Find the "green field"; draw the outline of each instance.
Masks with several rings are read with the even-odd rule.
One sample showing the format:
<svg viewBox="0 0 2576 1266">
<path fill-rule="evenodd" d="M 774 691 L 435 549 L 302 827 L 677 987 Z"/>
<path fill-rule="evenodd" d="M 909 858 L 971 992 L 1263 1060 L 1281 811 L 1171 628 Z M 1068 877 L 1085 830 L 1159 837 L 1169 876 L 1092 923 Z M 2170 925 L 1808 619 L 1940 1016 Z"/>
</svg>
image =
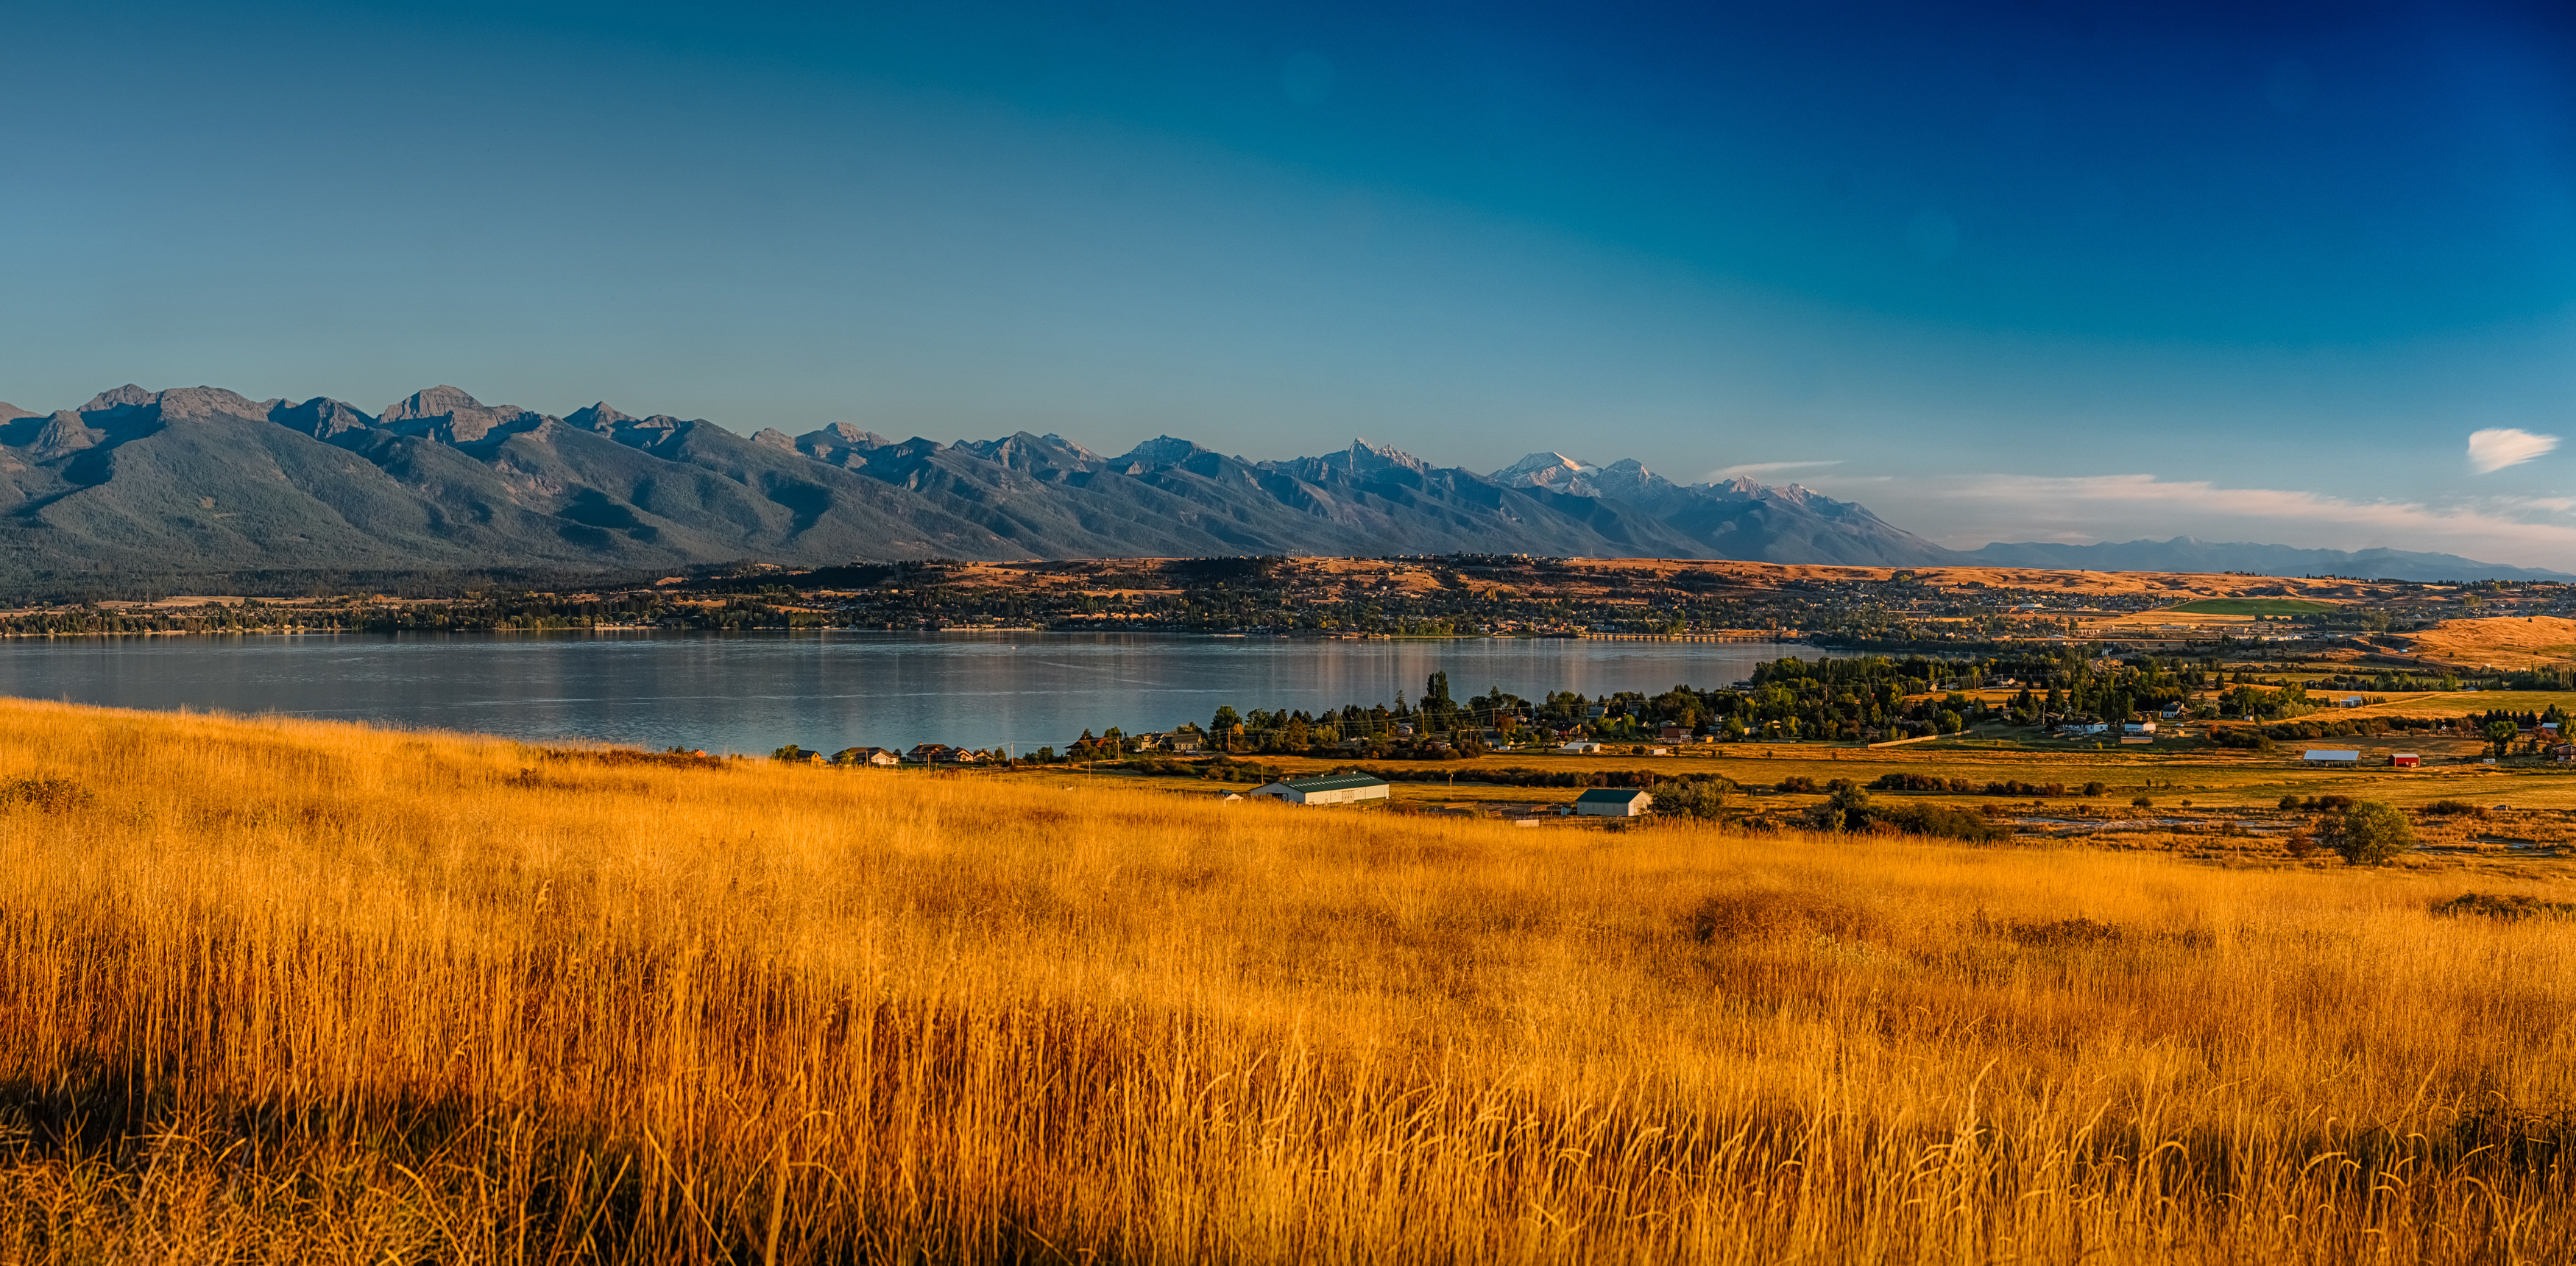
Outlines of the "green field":
<svg viewBox="0 0 2576 1266">
<path fill-rule="evenodd" d="M 2278 598 L 2213 598 L 2194 601 L 2171 608 L 2175 612 L 2193 614 L 2258 616 L 2311 614 L 2336 610 L 2338 604 L 2308 599 Z"/>
</svg>

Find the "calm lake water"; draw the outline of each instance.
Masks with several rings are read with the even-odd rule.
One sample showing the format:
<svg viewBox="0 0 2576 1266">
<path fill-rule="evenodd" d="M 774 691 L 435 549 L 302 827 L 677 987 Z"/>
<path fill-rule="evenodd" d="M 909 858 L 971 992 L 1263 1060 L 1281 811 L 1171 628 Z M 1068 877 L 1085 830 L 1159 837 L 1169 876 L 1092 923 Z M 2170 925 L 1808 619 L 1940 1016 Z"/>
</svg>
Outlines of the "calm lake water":
<svg viewBox="0 0 2576 1266">
<path fill-rule="evenodd" d="M 858 744 L 905 748 L 923 740 L 1016 751 L 1065 746 L 1085 729 L 1157 730 L 1210 717 L 1218 706 L 1314 709 L 1419 698 L 1427 674 L 1445 669 L 1458 699 L 1498 686 L 1527 698 L 1563 688 L 1586 693 L 1730 685 L 1770 658 L 1817 652 L 1797 645 L 1482 639 L 1354 642 L 1131 634 L 778 632 L 741 634 L 605 633 L 7 639 L 0 642 L 0 694 L 147 709 L 216 709 L 484 732 L 541 740 L 569 738 L 762 754 L 788 742 L 827 752 Z"/>
</svg>

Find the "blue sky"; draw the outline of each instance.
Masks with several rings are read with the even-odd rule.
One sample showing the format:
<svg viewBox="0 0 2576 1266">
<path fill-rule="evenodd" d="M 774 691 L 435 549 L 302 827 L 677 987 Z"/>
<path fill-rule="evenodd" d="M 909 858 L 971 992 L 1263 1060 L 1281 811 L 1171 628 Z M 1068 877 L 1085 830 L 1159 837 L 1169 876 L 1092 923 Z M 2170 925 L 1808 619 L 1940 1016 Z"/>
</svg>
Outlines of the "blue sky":
<svg viewBox="0 0 2576 1266">
<path fill-rule="evenodd" d="M 2453 550 L 2499 561 L 2576 566 L 2576 453 L 2542 441 L 2576 429 L 2576 28 L 2543 6 L 1740 5 L 1700 12 L 1595 6 L 1190 6 L 1091 0 L 1050 5 L 12 5 L 0 150 L 0 400 L 46 410 L 126 380 L 383 403 L 435 381 L 554 413 L 596 400 L 799 432 L 834 420 L 941 439 L 1053 430 L 1108 452 L 1165 431 L 1257 458 L 1324 450 L 1360 435 L 1480 470 L 1547 448 L 1602 462 L 1631 455 L 1678 479 L 1743 469 L 1850 497 L 1944 543 L 2174 536 Z"/>
</svg>

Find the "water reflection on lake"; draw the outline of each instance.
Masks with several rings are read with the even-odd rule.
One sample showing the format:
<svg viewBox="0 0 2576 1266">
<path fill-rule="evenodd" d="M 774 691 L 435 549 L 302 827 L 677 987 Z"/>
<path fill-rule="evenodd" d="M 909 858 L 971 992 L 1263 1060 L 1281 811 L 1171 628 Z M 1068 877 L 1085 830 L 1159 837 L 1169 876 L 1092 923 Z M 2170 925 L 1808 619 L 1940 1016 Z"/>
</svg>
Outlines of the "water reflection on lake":
<svg viewBox="0 0 2576 1266">
<path fill-rule="evenodd" d="M 1585 693 L 1729 685 L 1769 658 L 1817 652 L 1795 645 L 1492 639 L 1345 641 L 1213 638 L 1189 635 L 999 633 L 601 633 L 8 639 L 0 642 L 0 694 L 149 709 L 191 708 L 359 720 L 547 739 L 566 738 L 762 753 L 788 742 L 828 751 L 851 745 L 909 746 L 921 740 L 1018 751 L 1065 745 L 1087 728 L 1163 729 L 1190 719 L 1204 724 L 1218 706 L 1310 709 L 1418 698 L 1427 674 L 1445 669 L 1459 699 L 1495 686 L 1528 697 L 1563 688 Z"/>
</svg>

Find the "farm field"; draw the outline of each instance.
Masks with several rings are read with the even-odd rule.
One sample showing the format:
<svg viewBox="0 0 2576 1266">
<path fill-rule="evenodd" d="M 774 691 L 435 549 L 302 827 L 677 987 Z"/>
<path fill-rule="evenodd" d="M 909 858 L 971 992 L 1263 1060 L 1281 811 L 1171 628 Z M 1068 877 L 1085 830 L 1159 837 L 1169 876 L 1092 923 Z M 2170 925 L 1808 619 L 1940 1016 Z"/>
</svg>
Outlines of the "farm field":
<svg viewBox="0 0 2576 1266">
<path fill-rule="evenodd" d="M 2 701 L 0 725 L 0 1258 L 15 1262 L 308 1260 L 385 1262 L 1687 1261 L 2538 1262 L 2575 1257 L 2576 921 L 2491 916 L 2576 900 L 2565 858 L 2509 858 L 2513 811 L 2462 828 L 2461 853 L 2385 869 L 2051 840 L 1971 849 L 1906 837 L 1664 823 L 1529 830 L 1464 818 L 1217 802 L 1200 783 L 1107 775 L 853 770 L 534 748 L 498 739 Z M 1968 745 L 1855 758 L 1790 750 L 1673 764 L 1771 774 L 2076 769 L 2257 788 L 2400 784 L 2257 763 L 2018 754 Z M 2560 777 L 2519 770 L 2436 780 L 2568 803 Z"/>
<path fill-rule="evenodd" d="M 2281 795 L 2364 794 L 2406 806 L 2467 793 L 2462 788 L 2494 788 L 2497 798 L 2576 811 L 2576 768 L 2537 764 L 2479 765 L 2484 745 L 2457 738 L 2394 734 L 2287 742 L 2270 755 L 2220 749 L 2189 739 L 2141 747 L 2091 747 L 2090 741 L 2041 744 L 1967 737 L 1876 749 L 1829 744 L 1722 744 L 1664 757 L 1503 753 L 1464 761 L 1378 762 L 1373 768 L 1401 769 L 1428 780 L 1485 767 L 1572 773 L 1638 769 L 1666 777 L 1713 773 L 1740 784 L 1771 784 L 1801 776 L 1822 783 L 1841 777 L 1868 784 L 1888 772 L 1991 781 L 2081 784 L 2098 780 L 2121 799 L 2149 790 L 2199 796 L 2203 806 L 2270 807 Z M 2419 769 L 2311 767 L 2299 758 L 2306 748 L 2357 749 L 2372 757 L 2414 751 L 2433 763 Z M 1257 758 L 1264 764 L 1296 772 L 1322 772 L 1350 762 L 1282 756 Z M 1573 798 L 1574 789 L 1500 788 L 1506 798 Z M 2334 710 L 2332 718 L 2371 714 L 2372 708 Z M 2546 697 L 2568 707 L 2576 697 L 2555 693 Z M 1022 776 L 1042 781 L 1060 775 L 1038 772 Z M 1982 797 L 1959 797 L 1959 803 L 1978 804 Z M 1399 783 L 1399 793 L 1423 783 Z"/>
</svg>

